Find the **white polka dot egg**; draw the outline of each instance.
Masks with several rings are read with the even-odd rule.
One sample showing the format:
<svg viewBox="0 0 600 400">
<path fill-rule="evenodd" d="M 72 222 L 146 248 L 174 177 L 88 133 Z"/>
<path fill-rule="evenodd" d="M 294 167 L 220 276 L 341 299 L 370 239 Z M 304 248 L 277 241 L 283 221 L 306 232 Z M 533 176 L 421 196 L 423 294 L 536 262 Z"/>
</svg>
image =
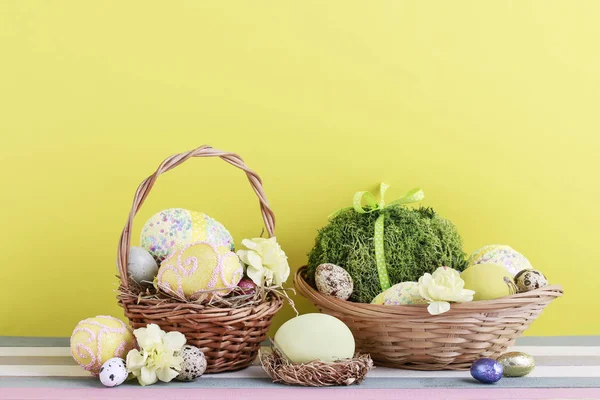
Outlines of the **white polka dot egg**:
<svg viewBox="0 0 600 400">
<path fill-rule="evenodd" d="M 182 349 L 179 354 L 183 359 L 181 366 L 180 372 L 176 379 L 180 381 L 192 381 L 202 375 L 205 371 L 207 367 L 207 361 L 202 351 L 196 347 L 189 345 L 185 345 Z"/>
<path fill-rule="evenodd" d="M 352 278 L 346 270 L 334 264 L 329 263 L 325 263 L 318 266 L 315 273 L 315 281 L 318 291 L 324 294 L 338 298 L 346 301 L 351 295 L 353 291 L 353 282 Z"/>
<path fill-rule="evenodd" d="M 102 384 L 107 387 L 114 387 L 119 385 L 123 383 L 127 379 L 128 375 L 125 362 L 123 359 L 116 357 L 107 360 L 102 366 L 100 370 L 99 377 Z"/>
</svg>

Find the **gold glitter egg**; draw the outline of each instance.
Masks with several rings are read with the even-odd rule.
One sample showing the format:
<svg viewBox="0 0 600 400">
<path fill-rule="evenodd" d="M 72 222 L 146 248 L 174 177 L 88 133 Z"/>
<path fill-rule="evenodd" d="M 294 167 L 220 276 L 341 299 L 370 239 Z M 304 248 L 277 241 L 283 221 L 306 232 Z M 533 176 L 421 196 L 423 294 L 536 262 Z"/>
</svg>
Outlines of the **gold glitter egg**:
<svg viewBox="0 0 600 400">
<path fill-rule="evenodd" d="M 509 352 L 498 357 L 497 361 L 503 366 L 504 370 L 503 375 L 507 377 L 520 377 L 525 376 L 532 372 L 535 367 L 535 359 L 531 355 L 521 352 Z"/>
</svg>

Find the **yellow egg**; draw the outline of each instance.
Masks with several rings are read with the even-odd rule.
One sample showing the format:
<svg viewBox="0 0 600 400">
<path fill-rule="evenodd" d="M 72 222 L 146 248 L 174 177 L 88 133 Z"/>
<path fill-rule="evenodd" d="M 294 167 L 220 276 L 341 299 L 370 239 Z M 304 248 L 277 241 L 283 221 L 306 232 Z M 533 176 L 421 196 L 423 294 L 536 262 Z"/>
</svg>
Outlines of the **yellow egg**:
<svg viewBox="0 0 600 400">
<path fill-rule="evenodd" d="M 116 357 L 125 358 L 128 352 L 135 347 L 135 339 L 130 328 L 119 319 L 109 316 L 97 316 L 79 322 L 73 332 L 70 340 L 71 352 L 75 361 L 85 369 L 97 377 L 104 362 L 111 358 Z"/>
<path fill-rule="evenodd" d="M 290 319 L 281 326 L 274 337 L 275 346 L 289 359 L 293 362 L 302 363 L 318 360 L 329 362 L 352 358 L 355 350 L 355 342 L 351 331 L 342 321 L 330 315 L 317 313 L 309 313 Z"/>
<path fill-rule="evenodd" d="M 507 296 L 515 293 L 515 286 L 511 275 L 504 267 L 496 264 L 476 264 L 469 267 L 460 274 L 465 283 L 463 288 L 475 291 L 473 301 L 482 300 L 489 300 Z"/>
<path fill-rule="evenodd" d="M 169 257 L 162 262 L 157 278 L 158 286 L 163 291 L 191 299 L 197 299 L 204 294 L 208 297 L 215 295 L 226 295 L 237 286 L 243 275 L 243 268 L 237 255 L 229 250 L 229 247 L 219 246 L 205 242 L 199 242 L 186 245 L 173 251 Z"/>
</svg>

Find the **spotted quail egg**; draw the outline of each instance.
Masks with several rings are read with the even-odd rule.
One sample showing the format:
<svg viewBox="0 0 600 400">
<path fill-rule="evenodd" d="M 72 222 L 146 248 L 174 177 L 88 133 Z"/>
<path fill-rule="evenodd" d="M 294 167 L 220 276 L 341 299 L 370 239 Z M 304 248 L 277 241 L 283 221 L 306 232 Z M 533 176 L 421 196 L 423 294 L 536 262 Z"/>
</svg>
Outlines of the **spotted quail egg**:
<svg viewBox="0 0 600 400">
<path fill-rule="evenodd" d="M 318 266 L 315 273 L 315 281 L 318 291 L 324 294 L 332 296 L 346 301 L 351 295 L 353 291 L 353 282 L 352 278 L 346 270 L 334 264 L 329 263 L 325 263 Z"/>
<path fill-rule="evenodd" d="M 104 386 L 111 387 L 117 386 L 123 383 L 127 379 L 128 375 L 125 362 L 123 359 L 116 357 L 107 360 L 102 366 L 99 373 L 99 378 L 101 382 Z"/>
<path fill-rule="evenodd" d="M 180 372 L 176 379 L 180 381 L 192 381 L 202 375 L 205 371 L 207 367 L 207 361 L 202 351 L 196 347 L 189 345 L 185 345 L 179 353 L 179 354 L 183 359 Z"/>
<path fill-rule="evenodd" d="M 531 269 L 523 270 L 516 274 L 514 280 L 516 285 L 519 293 L 525 292 L 541 288 L 547 286 L 548 282 L 545 276 L 539 271 Z"/>
</svg>

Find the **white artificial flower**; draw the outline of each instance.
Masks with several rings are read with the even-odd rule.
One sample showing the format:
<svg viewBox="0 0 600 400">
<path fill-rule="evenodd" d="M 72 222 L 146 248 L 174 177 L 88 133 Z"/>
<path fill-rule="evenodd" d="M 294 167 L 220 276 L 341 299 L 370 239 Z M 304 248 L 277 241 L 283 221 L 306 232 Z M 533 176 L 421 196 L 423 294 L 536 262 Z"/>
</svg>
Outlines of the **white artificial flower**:
<svg viewBox="0 0 600 400">
<path fill-rule="evenodd" d="M 178 354 L 186 342 L 185 336 L 179 332 L 166 332 L 162 330 L 155 324 L 150 324 L 145 328 L 141 328 L 134 330 L 134 334 L 137 340 L 140 350 L 133 349 L 127 355 L 126 362 L 127 370 L 134 375 L 142 386 L 150 385 L 155 383 L 159 380 L 165 382 L 169 382 L 178 375 L 183 358 Z"/>
<path fill-rule="evenodd" d="M 265 283 L 268 287 L 272 285 L 280 286 L 287 280 L 290 274 L 290 269 L 285 252 L 281 248 L 277 242 L 275 236 L 268 239 L 262 238 L 246 239 L 241 242 L 248 249 L 242 250 L 238 250 L 237 254 L 242 262 L 247 266 L 246 272 L 248 276 L 256 285 L 261 286 Z"/>
<path fill-rule="evenodd" d="M 419 294 L 429 302 L 428 310 L 431 315 L 437 315 L 447 312 L 450 308 L 450 302 L 468 302 L 473 300 L 474 291 L 466 289 L 464 289 L 464 282 L 458 271 L 448 267 L 440 267 L 432 274 L 426 273 L 418 280 Z"/>
</svg>

